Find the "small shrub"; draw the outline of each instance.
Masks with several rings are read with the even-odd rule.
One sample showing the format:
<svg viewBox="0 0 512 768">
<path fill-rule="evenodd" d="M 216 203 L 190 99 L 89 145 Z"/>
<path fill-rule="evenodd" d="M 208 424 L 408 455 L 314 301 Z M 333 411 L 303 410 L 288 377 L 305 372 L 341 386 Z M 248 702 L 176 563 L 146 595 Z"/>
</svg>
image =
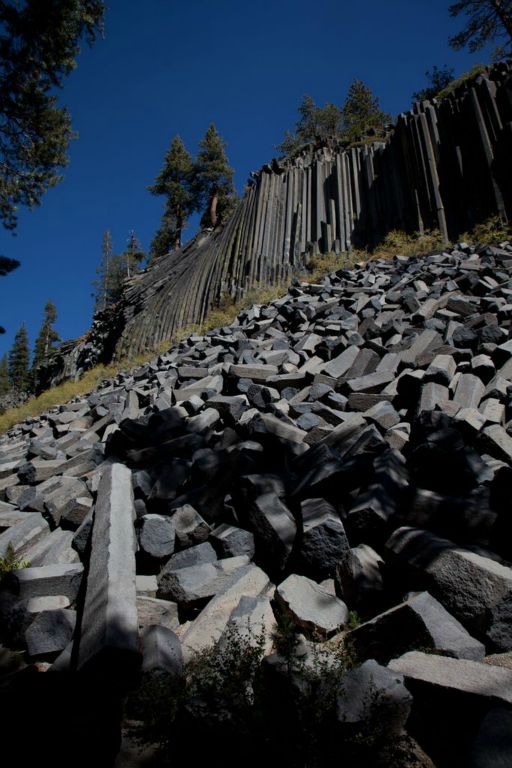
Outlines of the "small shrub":
<svg viewBox="0 0 512 768">
<path fill-rule="evenodd" d="M 7 575 L 19 569 L 29 567 L 30 564 L 28 560 L 23 559 L 17 556 L 12 545 L 9 543 L 6 550 L 5 556 L 0 557 L 0 584 Z"/>
<path fill-rule="evenodd" d="M 476 78 L 479 75 L 483 73 L 488 69 L 484 64 L 476 64 L 467 72 L 463 74 L 458 78 L 452 81 L 442 90 L 436 95 L 437 100 L 445 98 L 459 88 L 464 85 L 469 81 Z"/>
<path fill-rule="evenodd" d="M 471 231 L 465 233 L 461 236 L 460 240 L 471 245 L 489 245 L 501 242 L 512 238 L 512 228 L 501 219 L 498 215 L 494 215 L 476 225 Z"/>
</svg>

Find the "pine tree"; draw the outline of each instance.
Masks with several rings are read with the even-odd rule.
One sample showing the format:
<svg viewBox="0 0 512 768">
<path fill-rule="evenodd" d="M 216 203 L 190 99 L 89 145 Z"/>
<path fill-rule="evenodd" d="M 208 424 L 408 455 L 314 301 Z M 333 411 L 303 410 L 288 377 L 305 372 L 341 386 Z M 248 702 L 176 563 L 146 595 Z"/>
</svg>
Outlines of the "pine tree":
<svg viewBox="0 0 512 768">
<path fill-rule="evenodd" d="M 15 336 L 13 345 L 9 353 L 8 364 L 9 378 L 12 388 L 20 392 L 26 392 L 29 388 L 30 383 L 29 368 L 29 348 L 27 331 L 23 323 Z"/>
<path fill-rule="evenodd" d="M 343 125 L 343 139 L 350 143 L 360 142 L 369 136 L 384 133 L 385 125 L 391 121 L 391 117 L 380 109 L 378 98 L 373 96 L 372 92 L 361 80 L 355 79 L 350 86 L 342 111 Z"/>
<path fill-rule="evenodd" d="M 449 16 L 456 17 L 463 13 L 467 18 L 466 27 L 459 33 L 449 39 L 450 46 L 456 50 L 462 49 L 467 46 L 471 53 L 478 51 L 487 44 L 496 41 L 504 41 L 505 47 L 499 49 L 499 53 L 503 55 L 512 51 L 512 0 L 460 0 L 449 7 Z"/>
<path fill-rule="evenodd" d="M 6 228 L 15 229 L 17 222 L 17 210 L 21 204 L 31 208 L 39 204 L 43 193 L 62 178 L 57 171 L 67 164 L 67 151 L 70 141 L 74 136 L 68 111 L 58 106 L 55 90 L 62 87 L 64 79 L 75 67 L 81 38 L 92 44 L 100 32 L 105 6 L 100 0 L 1 0 L 0 5 L 0 218 Z"/>
<path fill-rule="evenodd" d="M 134 230 L 130 230 L 126 249 L 122 255 L 123 259 L 123 267 L 125 271 L 125 275 L 129 278 L 139 271 L 141 262 L 145 259 L 145 254 Z"/>
<path fill-rule="evenodd" d="M 159 228 L 155 234 L 150 245 L 149 258 L 151 262 L 158 258 L 167 254 L 176 247 L 177 237 L 176 235 L 177 227 L 176 217 L 168 205 L 166 208 L 162 217 Z"/>
<path fill-rule="evenodd" d="M 325 140 L 331 137 L 339 137 L 342 126 L 342 117 L 341 110 L 334 103 L 328 103 L 323 107 L 318 107 L 310 95 L 306 95 L 298 109 L 300 116 L 293 133 L 287 132 L 284 141 L 276 147 L 282 154 L 291 155 L 297 151 L 305 144 Z"/>
<path fill-rule="evenodd" d="M 34 381 L 37 369 L 48 357 L 55 343 L 59 342 L 60 338 L 53 326 L 57 318 L 57 313 L 55 305 L 50 299 L 46 304 L 44 310 L 44 319 L 35 343 L 32 367 L 32 376 Z"/>
<path fill-rule="evenodd" d="M 10 388 L 10 383 L 9 379 L 8 366 L 7 356 L 5 353 L 0 360 L 0 397 L 4 395 L 9 392 Z"/>
<path fill-rule="evenodd" d="M 196 195 L 196 200 L 204 210 L 201 222 L 202 227 L 216 227 L 226 216 L 231 206 L 232 197 L 234 193 L 233 178 L 233 170 L 229 165 L 225 152 L 225 143 L 212 123 L 209 127 L 204 138 L 199 144 L 200 148 L 194 168 L 194 187 Z"/>
<path fill-rule="evenodd" d="M 432 69 L 425 72 L 425 76 L 428 81 L 428 85 L 424 88 L 414 93 L 412 97 L 415 101 L 433 100 L 454 78 L 454 70 L 446 65 L 439 69 L 435 64 Z"/>
<path fill-rule="evenodd" d="M 166 238 L 165 227 L 172 225 L 172 229 L 169 230 L 168 240 L 172 243 L 172 248 L 177 249 L 181 247 L 182 241 L 182 231 L 186 226 L 188 217 L 197 209 L 197 199 L 193 189 L 193 160 L 180 137 L 175 136 L 165 157 L 164 166 L 155 180 L 154 184 L 148 187 L 149 191 L 155 195 L 163 195 L 166 199 L 166 212 L 162 220 L 160 228 L 162 238 Z"/>
<path fill-rule="evenodd" d="M 113 252 L 111 232 L 107 230 L 103 233 L 102 246 L 102 255 L 100 264 L 96 271 L 98 278 L 92 283 L 96 290 L 94 311 L 95 313 L 106 308 L 108 303 L 109 285 L 109 278 L 111 267 L 111 261 Z"/>
</svg>

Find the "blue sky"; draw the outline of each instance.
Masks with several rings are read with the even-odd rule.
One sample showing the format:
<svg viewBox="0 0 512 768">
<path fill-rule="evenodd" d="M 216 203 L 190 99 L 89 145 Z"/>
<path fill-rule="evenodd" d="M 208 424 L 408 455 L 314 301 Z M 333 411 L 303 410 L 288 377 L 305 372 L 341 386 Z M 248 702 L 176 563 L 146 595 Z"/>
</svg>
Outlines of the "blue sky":
<svg viewBox="0 0 512 768">
<path fill-rule="evenodd" d="M 463 21 L 448 18 L 448 0 L 367 0 L 363 3 L 350 0 L 263 0 L 248 4 L 235 0 L 109 0 L 105 36 L 91 50 L 85 46 L 61 94 L 61 103 L 69 107 L 79 139 L 72 143 L 64 181 L 46 193 L 39 208 L 21 213 L 16 237 L 0 229 L 0 254 L 21 260 L 21 267 L 0 281 L 0 322 L 8 332 L 0 338 L 0 356 L 10 349 L 16 329 L 25 322 L 32 346 L 48 299 L 53 299 L 58 311 L 57 329 L 63 339 L 79 337 L 90 327 L 93 305 L 91 282 L 100 259 L 103 231 L 111 229 L 115 250 L 122 251 L 132 228 L 146 249 L 158 225 L 164 202 L 146 190 L 160 169 L 171 138 L 179 133 L 192 153 L 212 120 L 226 141 L 239 192 L 249 173 L 271 159 L 287 128 L 294 127 L 297 107 L 307 92 L 320 104 L 330 101 L 341 104 L 354 77 L 362 79 L 380 99 L 382 108 L 394 115 L 410 107 L 412 92 L 425 85 L 424 72 L 435 64 L 452 66 L 458 76 L 476 63 L 490 61 L 489 49 L 474 55 L 450 50 L 447 37 L 460 29 Z"/>
</svg>

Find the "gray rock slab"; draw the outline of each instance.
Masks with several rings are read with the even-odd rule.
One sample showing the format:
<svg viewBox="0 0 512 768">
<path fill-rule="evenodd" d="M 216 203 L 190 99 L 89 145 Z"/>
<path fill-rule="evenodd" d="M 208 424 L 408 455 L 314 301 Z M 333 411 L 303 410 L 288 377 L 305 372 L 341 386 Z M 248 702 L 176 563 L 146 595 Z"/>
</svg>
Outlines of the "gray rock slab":
<svg viewBox="0 0 512 768">
<path fill-rule="evenodd" d="M 503 427 L 497 424 L 493 424 L 483 429 L 482 439 L 485 447 L 491 454 L 497 458 L 502 459 L 508 462 L 512 462 L 512 437 L 510 437 Z"/>
<path fill-rule="evenodd" d="M 180 641 L 174 632 L 167 627 L 160 625 L 154 625 L 145 629 L 142 636 L 143 659 L 142 664 L 142 670 L 143 680 L 149 676 L 153 677 L 155 674 L 164 679 L 176 679 L 181 677 L 184 672 L 183 656 Z"/>
<path fill-rule="evenodd" d="M 172 571 L 168 570 L 162 571 L 158 578 L 158 597 L 174 601 L 183 606 L 191 606 L 210 598 L 223 589 L 233 573 L 237 570 L 248 564 L 249 560 L 246 556 L 238 556 L 200 565 L 191 566 Z"/>
<path fill-rule="evenodd" d="M 276 588 L 275 599 L 280 607 L 294 623 L 309 635 L 317 639 L 324 639 L 340 631 L 348 621 L 348 610 L 346 605 L 338 598 L 309 578 L 295 574 L 292 574 Z"/>
<path fill-rule="evenodd" d="M 232 612 L 227 625 L 218 642 L 218 648 L 226 647 L 231 637 L 236 637 L 237 641 L 242 641 L 252 647 L 260 647 L 265 655 L 271 652 L 273 645 L 272 635 L 277 626 L 269 597 L 262 596 L 243 596 Z"/>
<path fill-rule="evenodd" d="M 291 513 L 275 492 L 261 494 L 253 503 L 248 510 L 248 515 L 255 534 L 258 546 L 264 550 L 265 555 L 272 559 L 274 565 L 277 569 L 284 567 L 291 553 L 295 539 L 297 530 L 296 523 Z"/>
<path fill-rule="evenodd" d="M 73 535 L 72 531 L 66 531 L 58 528 L 25 550 L 24 557 L 31 566 L 38 566 L 55 564 L 59 563 L 64 564 L 79 563 L 79 557 L 77 551 L 72 547 Z"/>
<path fill-rule="evenodd" d="M 63 595 L 69 598 L 71 602 L 75 602 L 81 583 L 84 569 L 82 564 L 58 564 L 24 568 L 13 573 L 13 577 L 16 583 L 20 599 L 59 595 Z"/>
<path fill-rule="evenodd" d="M 387 663 L 390 659 L 417 648 L 431 648 L 437 653 L 453 657 L 482 661 L 485 655 L 485 646 L 471 636 L 461 624 L 434 598 L 425 591 L 379 615 L 352 631 L 349 636 L 359 659 L 374 658 L 381 663 Z"/>
<path fill-rule="evenodd" d="M 238 605 L 242 597 L 254 597 L 266 594 L 271 587 L 271 583 L 267 575 L 257 566 L 250 564 L 236 571 L 226 583 L 222 591 L 217 594 L 203 609 L 182 636 L 182 648 L 186 662 L 196 653 L 214 645 L 218 641 L 226 627 L 233 611 Z"/>
<path fill-rule="evenodd" d="M 445 608 L 467 628 L 479 635 L 490 630 L 491 612 L 512 598 L 512 568 L 475 552 L 459 547 L 449 540 L 440 538 L 427 531 L 404 527 L 396 530 L 386 543 L 386 550 L 414 572 L 422 574 L 429 584 L 429 589 Z"/>
<path fill-rule="evenodd" d="M 91 548 L 82 623 L 82 629 L 78 657 L 78 668 L 100 674 L 110 679 L 129 684 L 140 663 L 138 644 L 138 622 L 136 606 L 135 556 L 136 542 L 134 526 L 135 512 L 130 469 L 120 464 L 112 464 L 103 471 L 99 485 L 94 517 Z"/>
<path fill-rule="evenodd" d="M 171 519 L 175 532 L 176 537 L 181 547 L 185 548 L 197 544 L 204 542 L 208 537 L 211 531 L 211 527 L 190 504 L 186 504 L 173 510 Z"/>
<path fill-rule="evenodd" d="M 347 373 L 354 363 L 359 353 L 359 348 L 355 346 L 349 346 L 339 355 L 331 360 L 323 366 L 323 373 L 329 376 L 336 378 L 342 377 Z"/>
<path fill-rule="evenodd" d="M 390 662 L 388 666 L 391 670 L 404 676 L 407 683 L 414 683 L 414 690 L 423 691 L 426 695 L 429 689 L 446 692 L 446 694 L 457 693 L 460 698 L 470 697 L 471 699 L 484 701 L 488 705 L 505 705 L 510 707 L 512 703 L 512 671 L 507 669 L 464 659 L 456 659 L 415 651 L 411 651 Z"/>
<path fill-rule="evenodd" d="M 426 383 L 431 381 L 448 387 L 456 372 L 456 363 L 452 355 L 436 355 L 435 357 L 426 370 L 424 379 Z"/>
<path fill-rule="evenodd" d="M 400 671 L 381 666 L 374 659 L 366 661 L 360 666 L 350 671 L 344 676 L 339 688 L 336 707 L 336 717 L 341 726 L 347 728 L 364 728 L 364 732 L 371 732 L 372 725 L 384 728 L 388 736 L 402 733 L 410 713 L 413 698 L 404 684 L 404 678 Z"/>
<path fill-rule="evenodd" d="M 181 568 L 215 562 L 218 559 L 215 550 L 209 542 L 203 542 L 203 543 L 186 549 L 173 555 L 165 565 L 161 572 L 161 575 L 164 571 L 171 570 L 177 570 Z"/>
<path fill-rule="evenodd" d="M 146 628 L 152 625 L 160 624 L 170 629 L 174 630 L 179 626 L 178 607 L 177 603 L 170 601 L 139 595 L 137 595 L 136 603 L 138 616 L 139 628 Z"/>
<path fill-rule="evenodd" d="M 141 550 L 147 555 L 156 559 L 162 559 L 170 556 L 174 553 L 175 537 L 175 527 L 173 521 L 167 516 L 155 514 L 146 514 L 140 518 L 138 533 L 138 539 Z"/>
<path fill-rule="evenodd" d="M 454 400 L 462 408 L 477 408 L 485 392 L 485 385 L 478 377 L 473 374 L 461 374 L 456 387 L 454 395 Z"/>
<path fill-rule="evenodd" d="M 361 392 L 378 392 L 387 384 L 395 379 L 395 375 L 394 372 L 384 371 L 367 374 L 360 377 L 351 379 L 347 382 L 347 386 L 350 392 L 360 393 Z"/>
<path fill-rule="evenodd" d="M 385 589 L 384 575 L 385 571 L 385 564 L 383 559 L 373 548 L 366 544 L 362 544 L 350 549 L 338 562 L 335 573 L 336 592 L 349 606 L 370 615 L 375 612 L 384 601 Z"/>
<path fill-rule="evenodd" d="M 157 576 L 153 574 L 141 574 L 136 576 L 136 587 L 137 597 L 144 596 L 155 598 L 158 588 Z"/>
<path fill-rule="evenodd" d="M 305 574 L 318 581 L 334 575 L 336 567 L 345 550 L 349 549 L 349 542 L 341 520 L 332 506 L 322 499 L 307 499 L 301 503 L 301 509 L 303 521 L 303 531 L 300 543 L 299 554 L 301 569 Z"/>
<path fill-rule="evenodd" d="M 255 549 L 254 535 L 250 532 L 226 523 L 222 523 L 211 532 L 210 540 L 215 546 L 221 557 L 232 557 L 242 555 L 247 555 L 251 560 L 254 555 Z"/>
<path fill-rule="evenodd" d="M 15 524 L 8 526 L 0 536 L 0 557 L 5 557 L 9 548 L 12 548 L 16 555 L 20 555 L 29 547 L 50 534 L 50 529 L 46 520 L 38 513 L 22 512 L 16 516 L 23 515 Z M 12 519 L 12 513 L 9 518 Z"/>
<path fill-rule="evenodd" d="M 33 657 L 59 653 L 64 650 L 72 638 L 76 621 L 76 611 L 69 609 L 58 608 L 51 610 L 45 610 L 38 614 L 24 633 L 29 655 Z"/>
</svg>

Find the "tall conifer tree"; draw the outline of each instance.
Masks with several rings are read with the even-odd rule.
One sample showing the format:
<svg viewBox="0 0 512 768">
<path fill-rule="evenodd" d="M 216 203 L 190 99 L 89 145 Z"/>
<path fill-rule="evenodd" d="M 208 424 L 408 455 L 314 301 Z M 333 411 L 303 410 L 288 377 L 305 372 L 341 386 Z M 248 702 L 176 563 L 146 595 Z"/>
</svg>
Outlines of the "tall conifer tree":
<svg viewBox="0 0 512 768">
<path fill-rule="evenodd" d="M 0 360 L 0 396 L 5 395 L 10 389 L 10 385 L 8 367 L 7 355 L 5 353 Z"/>
<path fill-rule="evenodd" d="M 225 143 L 212 123 L 209 127 L 203 140 L 199 142 L 200 150 L 196 159 L 194 181 L 198 200 L 205 209 L 201 221 L 202 226 L 215 228 L 225 218 L 231 207 L 234 192 L 233 177 L 233 170 L 230 166 L 225 151 Z"/>
<path fill-rule="evenodd" d="M 151 246 L 153 256 L 162 254 L 156 251 L 176 249 L 180 248 L 182 243 L 182 231 L 186 226 L 188 218 L 193 211 L 197 209 L 197 201 L 192 187 L 193 179 L 193 160 L 186 148 L 180 136 L 176 135 L 173 139 L 164 161 L 164 165 L 154 182 L 148 189 L 153 195 L 165 196 L 165 214 L 162 220 L 160 228 L 155 236 L 159 240 Z"/>
<path fill-rule="evenodd" d="M 30 385 L 29 364 L 29 348 L 27 331 L 23 323 L 15 336 L 14 342 L 9 354 L 8 364 L 9 378 L 12 388 L 20 392 L 24 392 L 28 390 Z"/>
<path fill-rule="evenodd" d="M 386 124 L 391 122 L 391 117 L 380 109 L 378 98 L 374 96 L 372 92 L 361 80 L 355 79 L 350 86 L 342 111 L 343 129 L 342 133 L 343 139 L 351 143 L 361 141 L 373 134 L 383 134 Z"/>
<path fill-rule="evenodd" d="M 44 363 L 52 349 L 54 344 L 61 340 L 53 326 L 57 318 L 57 313 L 55 305 L 50 299 L 45 306 L 44 311 L 44 319 L 35 343 L 32 367 L 32 374 L 35 380 L 36 371 L 39 366 Z"/>
</svg>

